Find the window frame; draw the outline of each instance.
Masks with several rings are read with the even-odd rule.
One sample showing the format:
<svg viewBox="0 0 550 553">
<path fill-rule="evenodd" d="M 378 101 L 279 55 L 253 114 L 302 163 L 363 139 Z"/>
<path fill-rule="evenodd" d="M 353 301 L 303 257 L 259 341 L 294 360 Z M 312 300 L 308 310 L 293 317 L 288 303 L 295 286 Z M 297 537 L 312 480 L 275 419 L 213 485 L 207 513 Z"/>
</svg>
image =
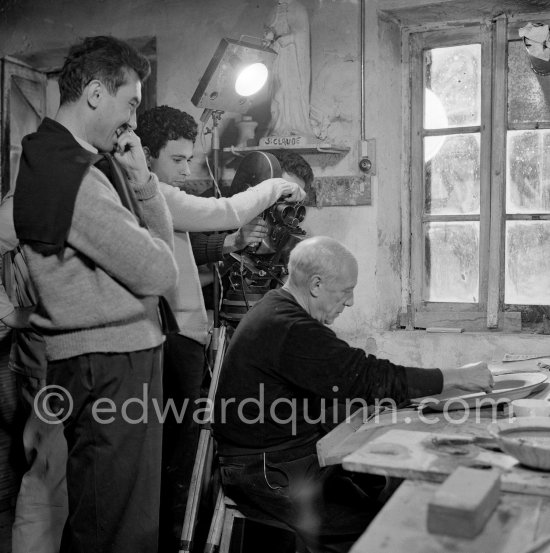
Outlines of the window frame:
<svg viewBox="0 0 550 553">
<path fill-rule="evenodd" d="M 504 14 L 489 21 L 469 21 L 451 29 L 447 26 L 403 30 L 404 88 L 403 92 L 405 129 L 404 175 L 410 184 L 403 194 L 403 309 L 400 324 L 406 328 L 457 327 L 472 331 L 499 330 L 509 332 L 521 332 L 521 313 L 504 305 L 504 280 L 506 173 L 506 144 L 508 127 L 507 84 L 508 40 L 517 40 L 518 30 L 527 21 L 539 20 L 531 15 L 517 16 L 511 22 Z M 476 216 L 431 216 L 424 213 L 425 202 L 423 148 L 423 137 L 441 134 L 456 134 L 464 131 L 480 132 L 480 215 L 479 276 L 479 294 L 477 303 L 429 302 L 422 299 L 424 251 L 423 223 L 432 220 L 475 220 Z M 481 120 L 478 131 L 475 127 L 455 127 L 439 131 L 423 130 L 423 52 L 427 49 L 473 43 L 481 44 Z M 550 123 L 533 127 L 550 129 Z M 544 14 L 543 20 L 550 19 L 550 12 Z"/>
<path fill-rule="evenodd" d="M 535 17 L 522 17 L 517 20 L 509 20 L 506 29 L 506 61 L 508 57 L 508 46 L 510 42 L 518 42 L 522 40 L 518 31 L 522 27 L 529 21 L 536 21 L 550 25 L 550 10 Z M 506 195 L 504 194 L 502 205 L 502 231 L 503 235 L 502 244 L 502 259 L 504 259 L 505 243 L 504 233 L 507 221 L 535 221 L 550 220 L 550 213 L 532 212 L 520 214 L 508 214 L 506 211 Z M 503 122 L 504 128 L 502 133 L 506 139 L 508 131 L 523 130 L 539 130 L 550 129 L 550 121 L 535 121 L 527 123 L 513 123 L 508 120 L 508 102 L 506 101 L 504 108 L 504 113 Z M 550 306 L 544 304 L 523 306 L 525 305 L 504 304 L 504 271 L 502 269 L 500 291 L 501 289 L 501 304 L 508 310 L 526 310 L 530 316 L 535 312 L 543 312 L 550 318 Z M 534 332 L 539 333 L 548 334 L 548 322 L 543 320 L 541 325 L 539 323 Z M 533 332 L 532 328 L 526 327 L 525 332 Z M 506 172 L 506 157 L 504 161 L 503 171 Z M 544 80 L 549 77 L 543 77 Z"/>
</svg>

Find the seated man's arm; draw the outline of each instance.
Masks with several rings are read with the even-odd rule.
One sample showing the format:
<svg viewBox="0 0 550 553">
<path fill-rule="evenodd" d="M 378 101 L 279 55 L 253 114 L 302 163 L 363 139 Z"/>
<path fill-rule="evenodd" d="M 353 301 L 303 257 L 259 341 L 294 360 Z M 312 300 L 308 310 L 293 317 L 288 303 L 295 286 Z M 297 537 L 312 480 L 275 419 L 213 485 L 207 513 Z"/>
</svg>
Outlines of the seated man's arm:
<svg viewBox="0 0 550 553">
<path fill-rule="evenodd" d="M 338 338 L 330 328 L 313 319 L 296 323 L 288 333 L 282 352 L 279 367 L 284 376 L 298 386 L 313 393 L 318 397 L 333 398 L 343 401 L 347 399 L 362 398 L 370 404 L 377 399 L 392 399 L 398 404 L 409 400 L 410 398 L 441 393 L 443 386 L 443 375 L 439 369 L 424 369 L 397 365 L 386 359 L 379 359 L 372 355 L 367 355 L 364 350 L 352 347 L 344 341 Z"/>
<path fill-rule="evenodd" d="M 493 378 L 485 363 L 477 363 L 452 369 L 422 368 L 397 365 L 386 359 L 380 359 L 372 355 L 368 355 L 361 349 L 352 347 L 338 338 L 332 330 L 316 321 L 308 321 L 294 325 L 287 338 L 281 358 L 280 367 L 285 376 L 306 389 L 311 389 L 317 395 L 327 398 L 331 397 L 343 400 L 356 397 L 362 397 L 370 403 L 383 398 L 393 399 L 398 404 L 413 398 L 437 394 L 448 388 L 457 387 L 471 391 L 490 391 L 493 384 Z"/>
<path fill-rule="evenodd" d="M 369 403 L 377 399 L 387 398 L 395 400 L 397 404 L 415 397 L 421 397 L 440 393 L 446 388 L 457 387 L 471 391 L 490 391 L 493 384 L 493 378 L 485 363 L 476 363 L 452 369 L 443 370 L 401 366 L 365 353 L 362 349 L 354 348 L 338 338 L 332 330 L 316 321 L 296 323 L 289 332 L 283 349 L 279 366 L 285 377 L 305 389 L 310 389 L 320 397 L 344 399 L 359 397 L 366 399 Z"/>
</svg>

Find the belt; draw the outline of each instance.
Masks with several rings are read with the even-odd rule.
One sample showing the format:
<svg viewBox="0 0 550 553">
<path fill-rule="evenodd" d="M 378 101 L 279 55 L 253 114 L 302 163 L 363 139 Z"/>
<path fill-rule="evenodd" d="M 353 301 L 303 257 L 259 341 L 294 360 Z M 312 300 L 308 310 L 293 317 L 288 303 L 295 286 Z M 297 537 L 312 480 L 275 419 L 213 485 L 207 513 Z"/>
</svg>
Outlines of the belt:
<svg viewBox="0 0 550 553">
<path fill-rule="evenodd" d="M 299 458 L 316 453 L 316 442 L 322 436 L 318 436 L 308 439 L 307 443 L 293 444 L 288 448 L 288 444 L 283 444 L 269 448 L 253 450 L 228 446 L 219 446 L 218 451 L 218 455 L 221 463 L 227 462 L 244 461 L 248 460 L 252 461 L 265 454 L 268 454 L 270 460 L 275 462 L 280 461 L 285 461 Z"/>
</svg>

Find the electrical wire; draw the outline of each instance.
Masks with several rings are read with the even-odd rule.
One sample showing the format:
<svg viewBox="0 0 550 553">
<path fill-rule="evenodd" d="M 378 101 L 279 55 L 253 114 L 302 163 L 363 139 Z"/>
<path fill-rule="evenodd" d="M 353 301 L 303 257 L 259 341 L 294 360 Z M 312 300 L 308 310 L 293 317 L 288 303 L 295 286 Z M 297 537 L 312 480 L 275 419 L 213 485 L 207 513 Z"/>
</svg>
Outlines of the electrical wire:
<svg viewBox="0 0 550 553">
<path fill-rule="evenodd" d="M 213 183 L 214 187 L 216 191 L 216 196 L 219 197 L 222 195 L 217 181 L 211 168 L 209 158 L 207 154 L 206 142 L 205 138 L 208 130 L 206 126 L 208 119 L 203 122 L 201 127 L 200 140 L 202 150 L 205 157 L 205 160 L 209 175 Z M 212 120 L 215 125 L 213 117 L 213 111 L 209 116 Z"/>
</svg>

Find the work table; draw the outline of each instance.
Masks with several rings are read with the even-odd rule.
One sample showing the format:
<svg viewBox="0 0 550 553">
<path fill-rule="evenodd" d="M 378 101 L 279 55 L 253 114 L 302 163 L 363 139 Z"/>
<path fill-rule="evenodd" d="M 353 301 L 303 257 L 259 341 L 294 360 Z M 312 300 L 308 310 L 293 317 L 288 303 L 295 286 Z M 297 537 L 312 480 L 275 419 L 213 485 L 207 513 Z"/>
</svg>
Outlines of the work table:
<svg viewBox="0 0 550 553">
<path fill-rule="evenodd" d="M 320 464 L 324 466 L 341 463 L 345 469 L 405 479 L 352 549 L 350 553 L 439 553 L 445 551 L 456 553 L 524 553 L 541 537 L 549 533 L 547 522 L 550 518 L 550 472 L 536 470 L 523 466 L 513 457 L 476 442 L 476 438 L 490 438 L 488 427 L 489 423 L 511 419 L 507 407 L 494 410 L 490 408 L 434 412 L 418 410 L 417 406 L 384 411 L 374 416 L 370 410 L 360 409 L 319 441 L 317 447 Z M 440 484 L 460 465 L 480 469 L 497 469 L 500 473 L 500 496 L 498 505 L 479 536 L 473 539 L 468 539 L 428 533 L 426 523 L 428 502 Z M 547 381 L 528 397 L 550 399 L 550 383 Z"/>
<path fill-rule="evenodd" d="M 548 523 L 550 519 L 550 498 L 526 494 L 501 492 L 499 503 L 481 533 L 473 539 L 460 538 L 429 533 L 427 529 L 427 504 L 439 485 L 431 482 L 407 480 L 397 490 L 358 541 L 353 546 L 349 553 L 440 553 L 448 551 L 454 553 L 529 553 L 529 549 L 538 539 L 549 534 Z M 537 553 L 548 550 L 541 548 Z"/>
</svg>

